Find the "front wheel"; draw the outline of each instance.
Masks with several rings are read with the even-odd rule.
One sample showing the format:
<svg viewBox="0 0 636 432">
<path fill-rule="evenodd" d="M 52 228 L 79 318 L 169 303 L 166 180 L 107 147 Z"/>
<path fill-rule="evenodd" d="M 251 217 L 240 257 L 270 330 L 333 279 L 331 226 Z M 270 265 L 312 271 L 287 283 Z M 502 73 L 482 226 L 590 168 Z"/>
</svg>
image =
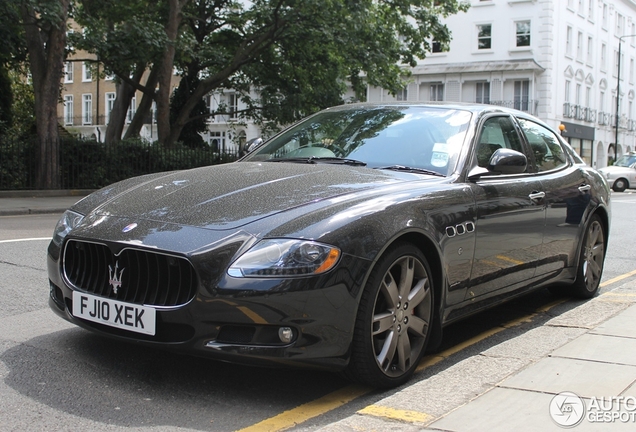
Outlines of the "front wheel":
<svg viewBox="0 0 636 432">
<path fill-rule="evenodd" d="M 612 187 L 612 189 L 616 192 L 622 192 L 626 190 L 628 185 L 626 180 L 622 178 L 618 178 L 620 179 L 616 179 Z"/>
<path fill-rule="evenodd" d="M 423 355 L 431 333 L 434 302 L 431 272 L 426 259 L 419 249 L 410 244 L 404 243 L 391 249 L 379 260 L 371 274 L 361 298 L 352 345 L 352 357 L 345 375 L 353 380 L 375 387 L 388 388 L 403 384 L 410 378 Z"/>
<path fill-rule="evenodd" d="M 597 292 L 600 284 L 604 263 L 606 234 L 599 215 L 593 215 L 585 230 L 583 242 L 581 247 L 576 279 L 572 286 L 572 294 L 581 298 L 592 298 Z"/>
</svg>

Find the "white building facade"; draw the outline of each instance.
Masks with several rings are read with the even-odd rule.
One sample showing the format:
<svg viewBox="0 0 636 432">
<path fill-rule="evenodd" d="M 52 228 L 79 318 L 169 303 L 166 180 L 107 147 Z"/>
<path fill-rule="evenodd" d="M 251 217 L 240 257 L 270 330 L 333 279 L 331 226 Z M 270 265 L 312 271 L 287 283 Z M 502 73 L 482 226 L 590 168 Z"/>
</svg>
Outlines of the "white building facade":
<svg viewBox="0 0 636 432">
<path fill-rule="evenodd" d="M 434 42 L 433 53 L 411 70 L 410 84 L 394 98 L 381 88 L 369 88 L 367 99 L 372 102 L 400 100 L 417 101 L 435 101 L 439 100 L 496 104 L 519 109 L 537 116 L 555 128 L 564 127 L 562 134 L 589 164 L 598 168 L 606 166 L 617 156 L 635 149 L 636 115 L 633 108 L 636 87 L 634 82 L 636 50 L 636 0 L 472 0 L 469 11 L 449 17 L 444 21 L 453 34 L 450 48 L 443 53 Z M 618 144 L 616 148 L 616 93 L 620 74 L 620 91 Z M 621 55 L 619 72 L 619 43 Z"/>
</svg>

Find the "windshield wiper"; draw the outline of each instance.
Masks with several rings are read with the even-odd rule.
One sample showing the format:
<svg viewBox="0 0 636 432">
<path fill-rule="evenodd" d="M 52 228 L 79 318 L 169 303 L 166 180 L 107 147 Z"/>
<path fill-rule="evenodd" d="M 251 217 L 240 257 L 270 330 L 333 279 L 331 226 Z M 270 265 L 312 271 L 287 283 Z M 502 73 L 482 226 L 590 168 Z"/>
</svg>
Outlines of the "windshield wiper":
<svg viewBox="0 0 636 432">
<path fill-rule="evenodd" d="M 400 165 L 390 165 L 392 166 L 377 167 L 373 169 L 380 169 L 397 171 L 404 172 L 420 173 L 442 177 L 446 177 L 445 175 L 438 172 L 422 168 L 412 167 Z"/>
<path fill-rule="evenodd" d="M 320 163 L 341 164 L 355 166 L 364 166 L 368 165 L 365 162 L 353 159 L 334 157 L 320 157 L 310 156 L 312 157 L 294 158 L 276 158 L 265 160 L 271 162 L 283 162 L 304 163 L 308 163 L 313 164 Z"/>
</svg>

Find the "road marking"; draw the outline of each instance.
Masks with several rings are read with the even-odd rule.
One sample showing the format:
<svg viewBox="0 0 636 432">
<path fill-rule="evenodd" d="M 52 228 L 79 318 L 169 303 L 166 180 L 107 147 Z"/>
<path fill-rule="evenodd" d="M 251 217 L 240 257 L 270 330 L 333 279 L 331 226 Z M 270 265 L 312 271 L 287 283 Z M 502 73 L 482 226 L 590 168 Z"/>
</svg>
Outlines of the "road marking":
<svg viewBox="0 0 636 432">
<path fill-rule="evenodd" d="M 16 239 L 4 240 L 0 240 L 0 243 L 22 242 L 27 241 L 34 241 L 51 240 L 51 237 L 46 237 L 44 238 L 34 238 Z"/>
<path fill-rule="evenodd" d="M 306 403 L 295 408 L 281 413 L 275 416 L 238 431 L 236 432 L 272 432 L 285 430 L 346 404 L 372 391 L 372 388 L 358 385 L 349 385 L 313 401 Z"/>
<path fill-rule="evenodd" d="M 396 409 L 384 406 L 374 405 L 370 405 L 357 412 L 360 414 L 367 415 L 412 423 L 420 422 L 422 423 L 426 423 L 435 418 L 431 415 L 416 411 Z"/>
<path fill-rule="evenodd" d="M 600 287 L 604 287 L 632 276 L 636 275 L 636 270 L 633 271 L 622 275 L 621 275 L 609 280 L 604 282 L 599 285 Z"/>
<path fill-rule="evenodd" d="M 503 261 L 509 262 L 514 264 L 521 265 L 525 264 L 525 262 L 508 257 L 504 255 L 497 255 L 496 258 Z"/>
</svg>

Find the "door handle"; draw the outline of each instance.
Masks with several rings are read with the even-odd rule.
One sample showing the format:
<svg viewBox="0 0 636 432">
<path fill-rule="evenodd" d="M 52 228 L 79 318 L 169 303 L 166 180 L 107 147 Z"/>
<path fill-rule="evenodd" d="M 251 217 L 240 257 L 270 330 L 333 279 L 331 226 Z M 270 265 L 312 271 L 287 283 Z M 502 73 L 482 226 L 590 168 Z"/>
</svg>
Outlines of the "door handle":
<svg viewBox="0 0 636 432">
<path fill-rule="evenodd" d="M 591 185 L 587 184 L 583 184 L 585 185 L 578 186 L 580 187 L 578 188 L 580 192 L 586 192 L 591 190 Z"/>
<path fill-rule="evenodd" d="M 543 199 L 544 197 L 545 199 L 545 192 L 534 192 L 530 194 L 529 193 L 529 198 L 534 201 L 538 201 Z"/>
</svg>

